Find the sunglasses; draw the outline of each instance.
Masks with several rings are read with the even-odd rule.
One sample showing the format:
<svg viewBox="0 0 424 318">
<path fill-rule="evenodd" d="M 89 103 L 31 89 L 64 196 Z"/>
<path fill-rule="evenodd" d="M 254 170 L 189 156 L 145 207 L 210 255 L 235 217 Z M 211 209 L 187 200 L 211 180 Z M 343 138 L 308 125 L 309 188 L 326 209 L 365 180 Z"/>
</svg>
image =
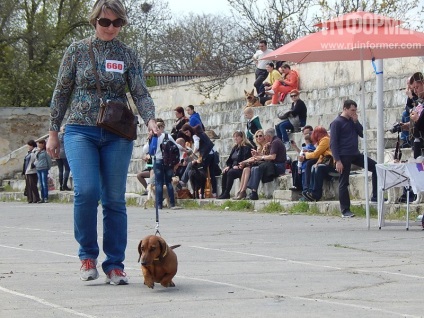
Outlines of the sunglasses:
<svg viewBox="0 0 424 318">
<path fill-rule="evenodd" d="M 257 135 L 256 138 L 263 137 L 263 135 Z"/>
<path fill-rule="evenodd" d="M 124 24 L 125 23 L 123 19 L 119 18 L 112 21 L 112 20 L 105 18 L 97 18 L 98 24 L 103 27 L 109 27 L 112 23 L 115 28 L 122 27 Z"/>
<path fill-rule="evenodd" d="M 297 95 L 290 95 L 291 98 L 299 96 Z"/>
</svg>

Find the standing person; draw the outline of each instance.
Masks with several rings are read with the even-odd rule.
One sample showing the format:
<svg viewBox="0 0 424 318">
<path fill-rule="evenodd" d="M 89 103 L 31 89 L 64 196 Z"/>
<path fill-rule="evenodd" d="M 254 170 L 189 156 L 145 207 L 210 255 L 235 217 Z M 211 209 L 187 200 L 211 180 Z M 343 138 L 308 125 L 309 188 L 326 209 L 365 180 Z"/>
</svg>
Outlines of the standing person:
<svg viewBox="0 0 424 318">
<path fill-rule="evenodd" d="M 189 122 L 189 120 L 185 115 L 184 108 L 180 106 L 174 109 L 175 114 L 176 118 L 175 123 L 174 121 L 173 127 L 171 131 L 171 135 L 175 141 L 179 136 L 180 138 L 179 133 L 182 127 L 185 123 Z"/>
<path fill-rule="evenodd" d="M 66 156 L 64 145 L 64 138 L 65 126 L 62 126 L 58 136 L 60 144 L 59 158 L 55 158 L 58 165 L 59 175 L 60 192 L 61 191 L 68 191 L 72 190 L 68 187 L 67 183 L 69 178 L 70 173 L 70 169 Z"/>
<path fill-rule="evenodd" d="M 215 170 L 214 166 L 215 162 L 214 145 L 213 143 L 205 133 L 202 129 L 200 125 L 193 127 L 189 124 L 185 124 L 182 128 L 181 131 L 189 137 L 193 139 L 194 146 L 193 149 L 193 153 L 198 153 L 200 157 L 196 160 L 193 160 L 203 165 L 204 169 L 209 169 L 210 180 L 212 187 L 212 196 L 215 197 L 217 196 L 217 184 Z M 187 167 L 182 179 L 182 183 L 186 184 L 188 180 L 188 177 L 192 164 L 191 162 Z"/>
<path fill-rule="evenodd" d="M 290 97 L 292 98 L 292 102 L 291 109 L 283 115 L 278 117 L 283 121 L 276 125 L 276 131 L 279 138 L 283 140 L 285 146 L 287 151 L 290 150 L 290 144 L 288 135 L 287 130 L 296 131 L 301 127 L 303 127 L 306 125 L 307 113 L 307 108 L 304 102 L 299 97 L 300 93 L 296 88 L 290 92 Z"/>
<path fill-rule="evenodd" d="M 402 124 L 409 123 L 410 119 L 410 113 L 413 108 L 418 105 L 417 104 L 418 97 L 415 93 L 413 88 L 411 84 L 411 78 L 409 78 L 407 82 L 406 93 L 407 97 L 406 101 L 405 110 L 402 112 L 401 121 Z M 403 142 L 401 146 L 401 148 L 410 148 L 411 146 L 409 130 L 409 126 L 408 125 L 408 130 L 402 130 L 400 134 L 400 138 Z"/>
<path fill-rule="evenodd" d="M 263 83 L 266 78 L 267 78 L 268 74 L 267 70 L 266 69 L 266 65 L 271 62 L 273 61 L 271 60 L 261 60 L 262 57 L 272 52 L 272 50 L 267 48 L 267 41 L 263 40 L 261 40 L 258 45 L 258 49 L 255 53 L 252 58 L 256 66 L 254 87 L 256 88 L 257 95 L 259 95 L 264 92 L 264 88 Z"/>
<path fill-rule="evenodd" d="M 51 157 L 49 155 L 46 150 L 46 144 L 45 140 L 39 140 L 38 143 L 38 151 L 36 155 L 36 159 L 34 163 L 37 171 L 37 176 L 39 181 L 41 192 L 41 200 L 37 203 L 48 203 L 48 173 L 51 167 L 52 163 Z"/>
<path fill-rule="evenodd" d="M 349 177 L 351 169 L 351 163 L 364 168 L 364 156 L 359 152 L 358 145 L 358 136 L 363 138 L 363 127 L 358 120 L 357 109 L 357 104 L 352 100 L 344 100 L 342 113 L 330 124 L 330 147 L 335 163 L 336 170 L 340 173 L 339 182 L 339 200 L 342 217 L 354 217 L 354 214 L 350 211 L 349 182 Z M 367 157 L 369 171 L 372 172 L 372 196 L 371 201 L 377 202 L 377 185 L 376 162 Z"/>
<path fill-rule="evenodd" d="M 25 175 L 26 188 L 26 194 L 28 203 L 38 203 L 41 201 L 37 185 L 38 181 L 37 171 L 35 167 L 34 163 L 36 159 L 37 149 L 37 145 L 34 140 L 30 140 L 27 142 L 28 148 L 28 152 L 24 159 L 23 169 L 22 174 Z"/>
<path fill-rule="evenodd" d="M 154 103 L 147 90 L 141 65 L 135 52 L 117 39 L 122 27 L 128 24 L 126 9 L 119 0 L 97 0 L 89 16 L 89 22 L 94 28 L 94 35 L 71 44 L 65 53 L 59 70 L 58 77 L 52 100 L 51 107 L 49 139 L 47 149 L 52 156 L 57 157 L 60 150 L 58 132 L 68 107 L 69 111 L 64 140 L 65 149 L 74 180 L 74 236 L 79 245 L 78 255 L 81 261 L 80 280 L 87 281 L 98 279 L 97 260 L 99 253 L 97 222 L 98 205 L 100 200 L 103 212 L 103 233 L 99 234 L 103 239 L 103 250 L 106 256 L 102 264 L 102 269 L 106 275 L 106 282 L 115 285 L 127 284 L 128 280 L 124 268 L 125 251 L 127 244 L 127 216 L 125 196 L 127 174 L 133 148 L 133 142 L 95 125 L 100 107 L 100 98 L 97 94 L 95 72 L 97 71 L 104 100 L 126 101 L 126 87 L 128 87 L 139 113 L 150 130 L 157 132 Z M 92 64 L 90 54 L 90 42 L 92 46 L 96 65 Z M 114 62 L 117 67 L 111 67 Z"/>
<path fill-rule="evenodd" d="M 194 110 L 194 106 L 192 105 L 188 105 L 186 109 L 187 113 L 190 117 L 189 118 L 189 122 L 190 126 L 195 127 L 195 126 L 200 125 L 203 131 L 205 128 L 203 124 L 199 114 Z"/>
<path fill-rule="evenodd" d="M 244 161 L 251 157 L 251 153 L 252 147 L 245 135 L 242 131 L 237 131 L 233 133 L 233 138 L 235 143 L 226 162 L 226 167 L 222 171 L 222 192 L 218 199 L 229 199 L 231 190 L 235 179 L 241 178 L 243 171 L 243 167 L 240 167 L 239 164 Z"/>
<path fill-rule="evenodd" d="M 272 105 L 278 105 L 280 100 L 284 100 L 286 94 L 290 92 L 295 89 L 295 90 L 299 90 L 299 82 L 298 73 L 291 69 L 290 65 L 286 64 L 282 64 L 282 73 L 283 71 L 282 77 L 275 81 L 272 86 L 274 93 L 272 96 Z"/>
<path fill-rule="evenodd" d="M 162 147 L 167 134 L 168 141 L 166 142 L 171 142 L 177 145 L 181 152 L 184 148 L 177 144 L 170 134 L 165 133 L 165 124 L 163 120 L 159 118 L 156 119 L 159 135 L 158 133 L 157 147 L 153 162 L 153 168 L 155 179 L 155 187 L 156 203 L 159 209 L 163 209 L 163 187 L 165 183 L 170 201 L 171 209 L 178 209 L 175 205 L 175 199 L 174 190 L 172 184 L 172 178 L 174 174 L 174 167 L 167 166 L 164 164 Z"/>
<path fill-rule="evenodd" d="M 259 117 L 258 116 L 254 116 L 254 112 L 253 107 L 246 107 L 243 112 L 244 112 L 244 115 L 247 120 L 246 127 L 246 134 L 247 138 L 255 149 L 256 149 L 256 144 L 254 140 L 254 136 L 257 130 L 262 129 L 262 128 Z"/>
</svg>

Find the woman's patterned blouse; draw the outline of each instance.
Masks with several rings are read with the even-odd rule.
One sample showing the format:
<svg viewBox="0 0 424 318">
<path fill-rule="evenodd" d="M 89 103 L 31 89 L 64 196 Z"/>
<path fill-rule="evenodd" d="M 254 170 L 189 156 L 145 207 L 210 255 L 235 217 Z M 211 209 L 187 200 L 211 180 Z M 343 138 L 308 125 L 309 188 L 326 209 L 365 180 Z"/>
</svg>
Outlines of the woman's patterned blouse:
<svg viewBox="0 0 424 318">
<path fill-rule="evenodd" d="M 136 54 L 128 47 L 117 39 L 109 41 L 103 41 L 93 36 L 74 43 L 69 46 L 64 55 L 59 71 L 56 85 L 53 95 L 50 112 L 50 131 L 59 131 L 62 121 L 69 106 L 70 106 L 67 124 L 73 124 L 91 126 L 95 127 L 100 105 L 100 100 L 96 90 L 96 80 L 89 52 L 89 46 L 91 40 L 99 78 L 103 101 L 112 100 L 126 102 L 126 90 L 127 86 L 139 113 L 146 124 L 151 119 L 155 119 L 155 106 L 146 86 L 142 68 Z"/>
</svg>

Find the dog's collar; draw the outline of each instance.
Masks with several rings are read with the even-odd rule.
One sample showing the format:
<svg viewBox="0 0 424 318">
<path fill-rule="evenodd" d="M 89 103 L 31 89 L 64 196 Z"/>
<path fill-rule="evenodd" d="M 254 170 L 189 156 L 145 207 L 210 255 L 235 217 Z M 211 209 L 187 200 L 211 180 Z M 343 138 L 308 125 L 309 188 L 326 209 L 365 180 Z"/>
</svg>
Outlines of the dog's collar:
<svg viewBox="0 0 424 318">
<path fill-rule="evenodd" d="M 167 244 L 164 252 L 163 255 L 159 256 L 158 258 L 154 259 L 154 261 L 158 261 L 162 259 L 167 255 L 168 251 L 168 246 Z"/>
</svg>

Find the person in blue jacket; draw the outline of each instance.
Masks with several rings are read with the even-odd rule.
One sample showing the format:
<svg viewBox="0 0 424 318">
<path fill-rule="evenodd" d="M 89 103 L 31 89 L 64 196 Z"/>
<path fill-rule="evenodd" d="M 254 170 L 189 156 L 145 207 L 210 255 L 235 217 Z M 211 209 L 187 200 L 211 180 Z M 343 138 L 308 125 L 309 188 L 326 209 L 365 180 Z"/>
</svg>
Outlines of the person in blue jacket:
<svg viewBox="0 0 424 318">
<path fill-rule="evenodd" d="M 196 127 L 194 126 L 200 125 L 202 128 L 204 132 L 205 128 L 198 113 L 194 111 L 194 106 L 192 105 L 188 105 L 186 109 L 187 112 L 190 117 L 189 118 L 189 123 L 191 127 Z"/>
</svg>

